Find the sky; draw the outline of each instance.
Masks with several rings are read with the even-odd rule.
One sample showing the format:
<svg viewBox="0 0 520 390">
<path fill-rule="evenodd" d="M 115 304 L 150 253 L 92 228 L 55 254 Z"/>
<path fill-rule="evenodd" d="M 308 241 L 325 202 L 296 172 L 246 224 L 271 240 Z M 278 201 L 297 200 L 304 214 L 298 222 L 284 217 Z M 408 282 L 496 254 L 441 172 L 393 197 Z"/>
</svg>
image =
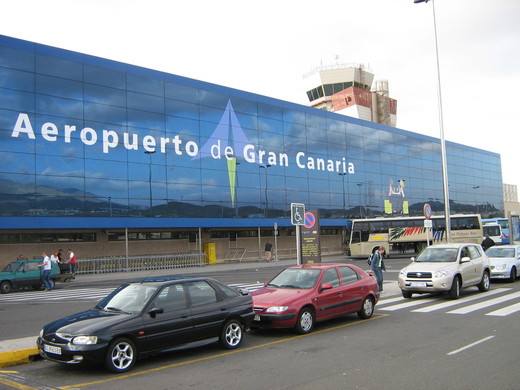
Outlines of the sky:
<svg viewBox="0 0 520 390">
<path fill-rule="evenodd" d="M 520 84 L 520 0 L 435 0 L 435 13 L 432 2 L 416 4 L 411 0 L 196 0 L 190 1 L 168 0 L 2 0 L 2 20 L 0 34 L 149 68 L 301 104 L 308 105 L 302 76 L 317 66 L 344 63 L 363 64 L 375 74 L 374 80 L 389 80 L 390 96 L 397 100 L 397 128 L 440 138 L 438 79 L 434 24 L 437 28 L 437 37 L 444 135 L 446 140 L 501 154 L 503 182 L 520 186 L 520 138 L 515 114 L 519 112 L 518 96 Z"/>
</svg>

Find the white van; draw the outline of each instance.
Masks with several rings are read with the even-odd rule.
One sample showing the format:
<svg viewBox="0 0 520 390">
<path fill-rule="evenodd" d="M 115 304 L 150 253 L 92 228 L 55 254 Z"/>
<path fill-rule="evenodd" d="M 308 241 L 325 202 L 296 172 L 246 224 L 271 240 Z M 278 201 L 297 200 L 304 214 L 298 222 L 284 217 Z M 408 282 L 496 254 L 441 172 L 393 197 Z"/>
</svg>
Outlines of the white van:
<svg viewBox="0 0 520 390">
<path fill-rule="evenodd" d="M 500 225 L 496 223 L 488 223 L 483 225 L 483 239 L 488 235 L 495 243 L 495 245 L 502 245 L 502 230 Z"/>
</svg>

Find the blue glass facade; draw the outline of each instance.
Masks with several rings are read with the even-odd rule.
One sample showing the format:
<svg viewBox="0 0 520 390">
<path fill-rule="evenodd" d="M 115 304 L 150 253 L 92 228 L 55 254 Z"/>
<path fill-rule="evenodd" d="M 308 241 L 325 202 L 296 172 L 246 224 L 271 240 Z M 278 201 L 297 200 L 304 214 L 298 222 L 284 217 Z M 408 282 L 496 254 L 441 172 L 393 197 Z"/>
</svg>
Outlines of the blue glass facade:
<svg viewBox="0 0 520 390">
<path fill-rule="evenodd" d="M 307 209 L 319 209 L 323 226 L 345 226 L 345 218 L 407 213 L 420 216 L 424 202 L 431 203 L 435 212 L 442 213 L 443 200 L 440 144 L 438 139 L 203 82 L 2 36 L 0 44 L 0 229 L 136 227 L 267 226 L 275 220 L 288 227 L 291 202 L 305 203 Z M 477 212 L 487 215 L 503 215 L 501 162 L 498 154 L 448 142 L 447 151 L 451 212 Z"/>
</svg>

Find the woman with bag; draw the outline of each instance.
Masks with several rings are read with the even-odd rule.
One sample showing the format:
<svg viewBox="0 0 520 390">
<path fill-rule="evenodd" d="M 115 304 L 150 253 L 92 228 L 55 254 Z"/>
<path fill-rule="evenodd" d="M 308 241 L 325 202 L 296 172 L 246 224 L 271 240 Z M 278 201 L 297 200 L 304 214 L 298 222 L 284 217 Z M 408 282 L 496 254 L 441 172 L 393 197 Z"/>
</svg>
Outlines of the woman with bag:
<svg viewBox="0 0 520 390">
<path fill-rule="evenodd" d="M 371 260 L 371 269 L 374 273 L 377 280 L 380 292 L 383 291 L 383 271 L 387 271 L 384 262 L 384 258 L 385 250 L 383 246 L 380 246 L 378 250 L 372 255 Z"/>
</svg>

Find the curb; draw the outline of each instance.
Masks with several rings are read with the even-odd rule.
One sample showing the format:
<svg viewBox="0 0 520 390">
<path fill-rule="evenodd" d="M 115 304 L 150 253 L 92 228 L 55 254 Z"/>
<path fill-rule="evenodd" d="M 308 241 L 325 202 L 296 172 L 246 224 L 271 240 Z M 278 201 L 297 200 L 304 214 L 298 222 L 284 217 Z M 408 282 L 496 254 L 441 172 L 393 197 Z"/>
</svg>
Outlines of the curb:
<svg viewBox="0 0 520 390">
<path fill-rule="evenodd" d="M 39 356 L 38 348 L 34 347 L 34 348 L 23 349 L 5 352 L 0 352 L 0 367 L 4 367 L 12 365 L 27 363 L 33 360 Z"/>
</svg>

